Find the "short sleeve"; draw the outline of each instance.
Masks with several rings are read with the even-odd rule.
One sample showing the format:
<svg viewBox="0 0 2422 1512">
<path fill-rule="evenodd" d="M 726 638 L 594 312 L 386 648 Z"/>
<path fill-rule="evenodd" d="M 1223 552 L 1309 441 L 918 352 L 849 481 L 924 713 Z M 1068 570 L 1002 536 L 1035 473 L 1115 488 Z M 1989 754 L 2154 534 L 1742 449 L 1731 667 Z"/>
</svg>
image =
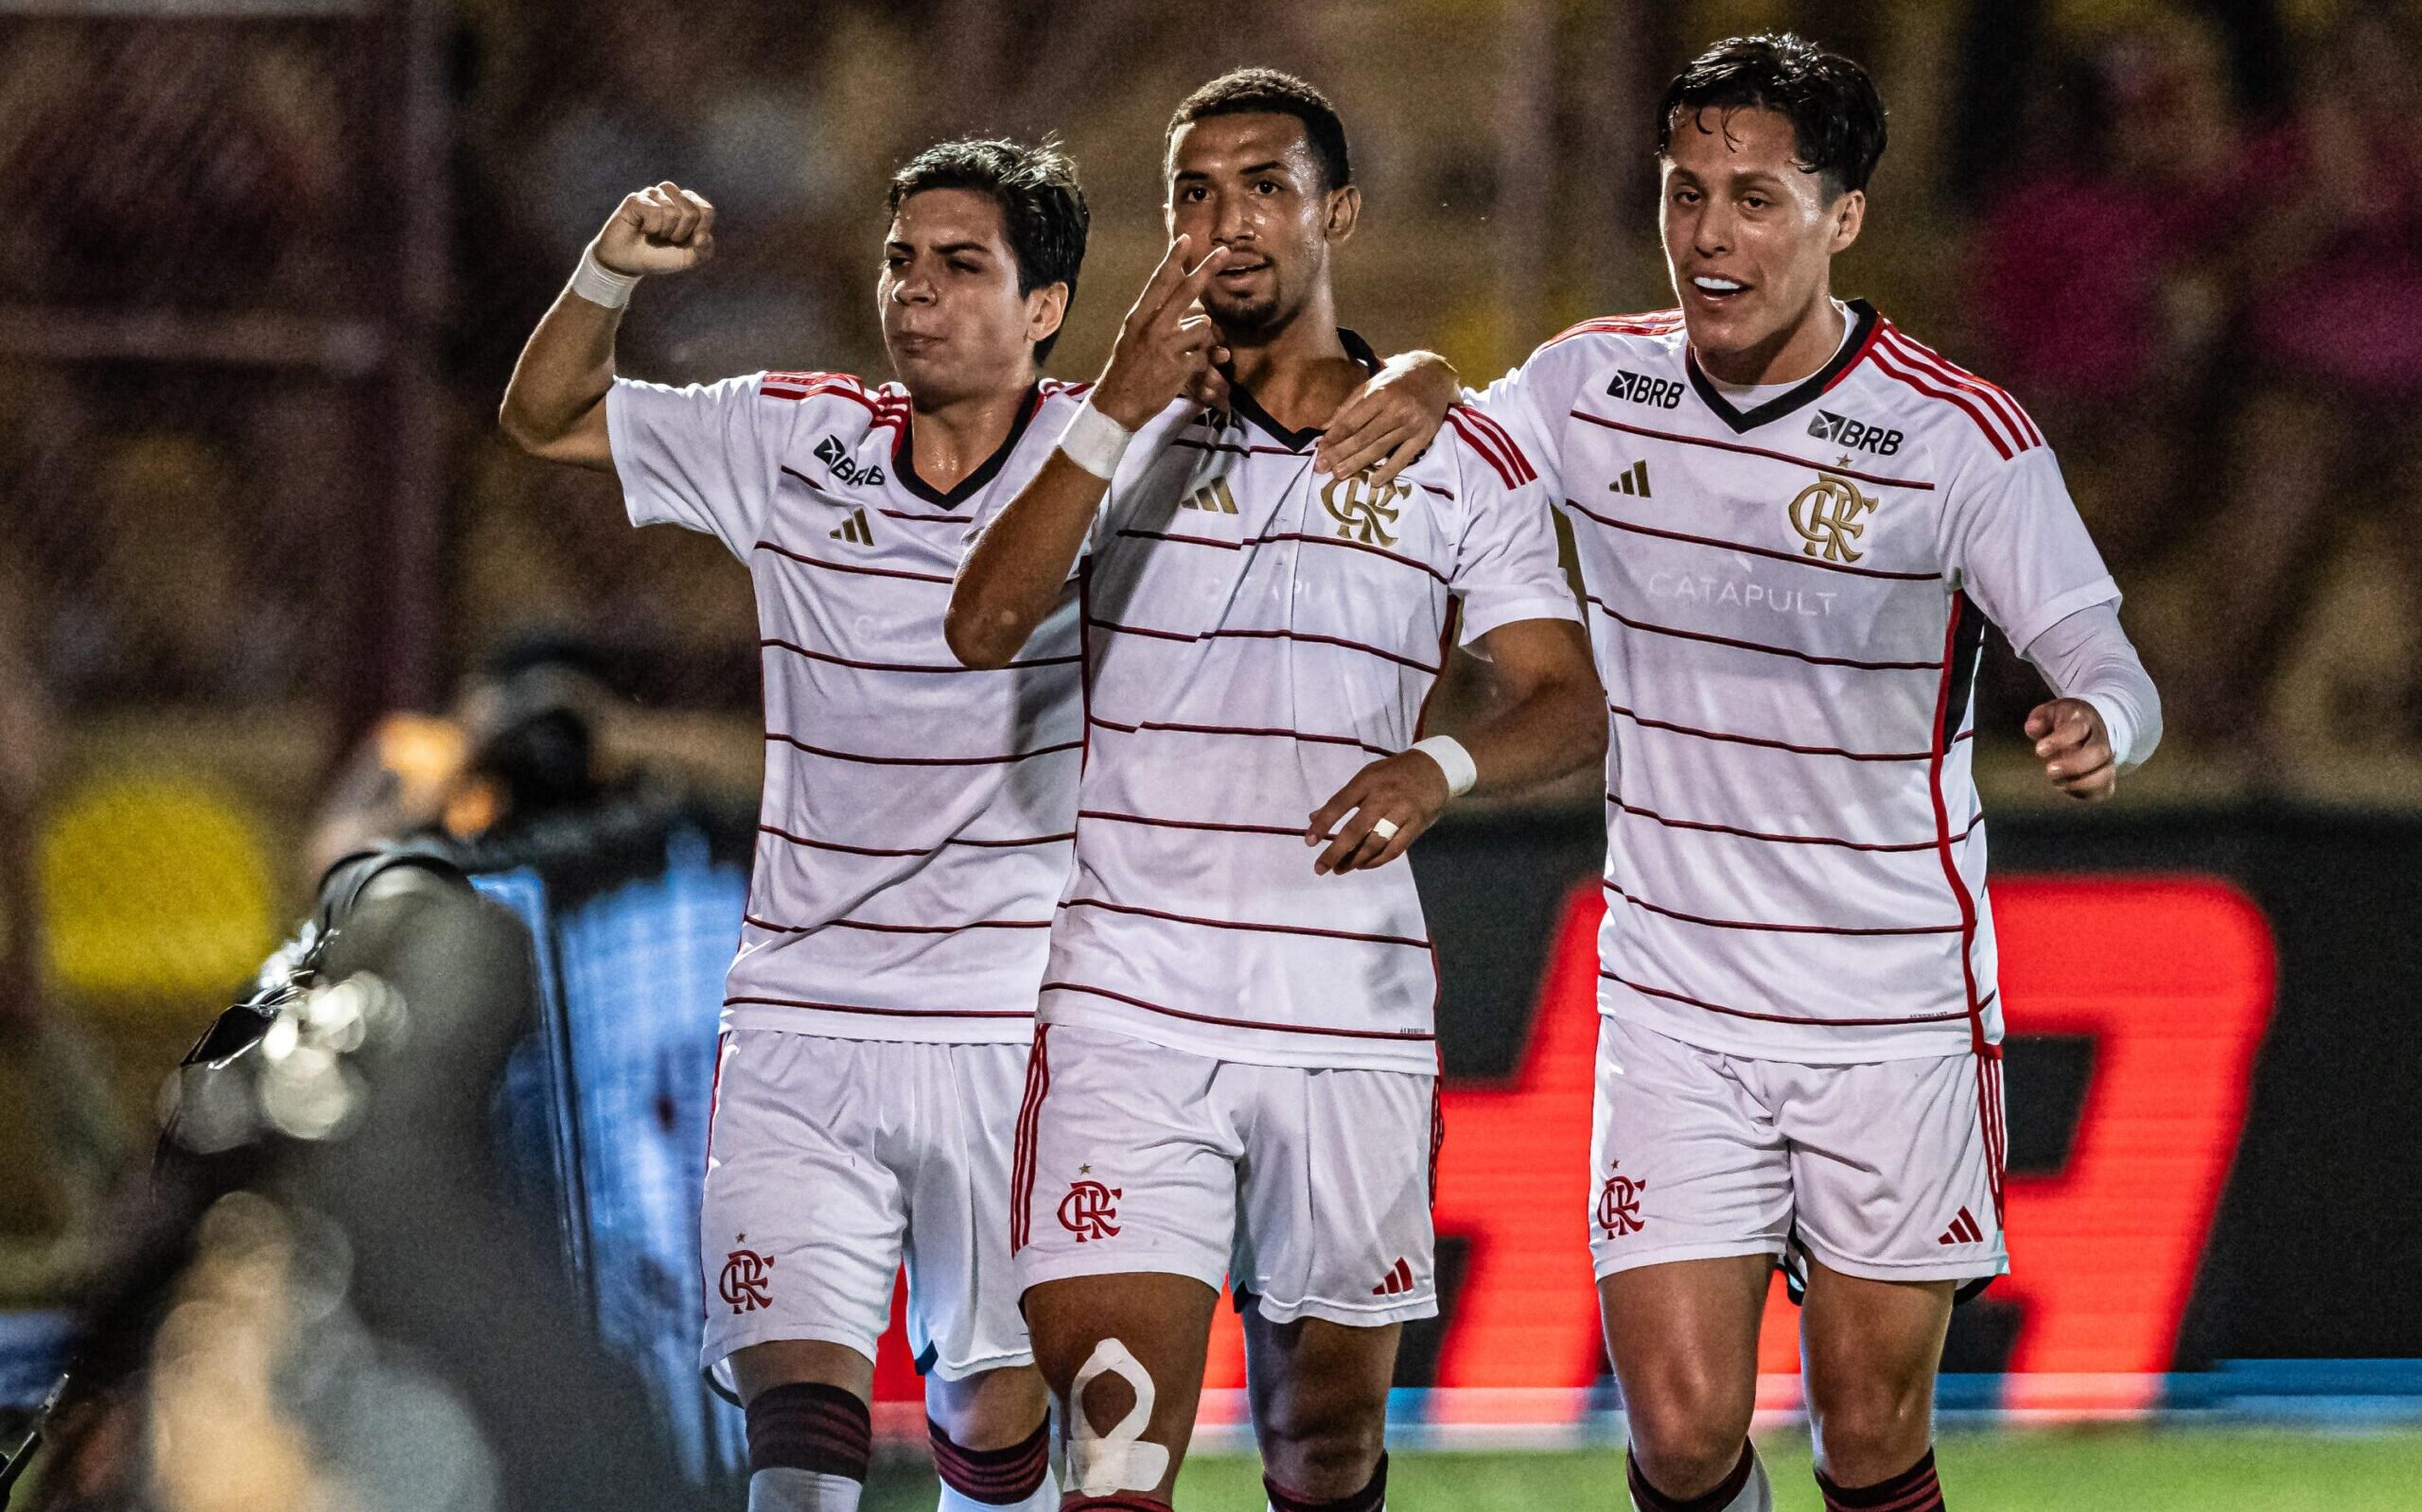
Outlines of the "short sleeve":
<svg viewBox="0 0 2422 1512">
<path fill-rule="evenodd" d="M 1581 619 L 1560 563 L 1556 532 L 1543 483 L 1533 479 L 1509 489 L 1492 462 L 1467 455 L 1463 471 L 1465 520 L 1448 585 L 1462 603 L 1459 640 L 1469 647 L 1492 630 L 1524 619 Z"/>
<path fill-rule="evenodd" d="M 2025 647 L 2048 628 L 2082 609 L 2119 601 L 2121 596 L 2071 499 L 2050 447 L 2036 446 L 2006 460 L 1981 460 L 1961 474 L 1944 500 L 1941 543 L 1948 582 L 1968 594 L 2016 647 Z"/>
<path fill-rule="evenodd" d="M 798 404 L 761 397 L 759 374 L 701 385 L 677 387 L 617 379 L 606 398 L 609 444 L 629 517 L 635 525 L 668 523 L 713 535 L 745 560 L 760 535 Z"/>
<path fill-rule="evenodd" d="M 1559 339 L 1541 346 L 1523 364 L 1507 372 L 1483 391 L 1466 393 L 1464 399 L 1508 430 L 1544 481 L 1550 498 L 1563 497 L 1560 439 L 1564 423 L 1582 384 L 1588 364 L 1588 343 L 1576 339 Z"/>
</svg>

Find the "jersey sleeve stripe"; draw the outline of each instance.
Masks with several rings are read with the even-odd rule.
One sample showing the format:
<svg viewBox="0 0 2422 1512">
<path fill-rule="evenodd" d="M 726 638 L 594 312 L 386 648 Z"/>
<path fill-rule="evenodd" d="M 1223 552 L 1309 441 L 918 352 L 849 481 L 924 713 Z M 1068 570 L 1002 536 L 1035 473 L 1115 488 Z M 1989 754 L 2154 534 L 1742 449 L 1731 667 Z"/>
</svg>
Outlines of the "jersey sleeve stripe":
<svg viewBox="0 0 2422 1512">
<path fill-rule="evenodd" d="M 1879 371 L 1918 392 L 1953 404 L 1967 413 L 1984 434 L 2000 457 L 2006 460 L 2015 455 L 2014 450 L 1984 411 L 1969 397 L 1956 390 L 1942 387 L 1899 366 L 1879 347 L 1872 355 L 1872 360 Z"/>
<path fill-rule="evenodd" d="M 1681 326 L 1682 318 L 1678 308 L 1669 310 L 1595 318 L 1572 325 L 1549 339 L 1544 346 L 1552 346 L 1569 339 L 1590 335 L 1659 335 L 1669 334 Z"/>
<path fill-rule="evenodd" d="M 1609 702 L 1609 712 L 1647 728 L 1713 741 L 1740 744 L 1801 756 L 1837 757 L 1860 762 L 1878 763 L 1926 761 L 1932 759 L 1932 750 L 1896 753 L 1864 753 L 1837 747 L 1799 745 L 1773 739 L 1708 730 L 1643 716 L 1628 708 Z"/>
<path fill-rule="evenodd" d="M 1964 933 L 1964 926 L 1957 922 L 1936 926 L 1844 927 L 1810 924 L 1721 919 L 1691 914 L 1656 904 L 1628 893 L 1612 881 L 1603 881 L 1602 888 L 1609 895 L 1631 906 L 1680 922 L 1715 928 L 1743 931 L 1850 937 L 1894 937 Z"/>
<path fill-rule="evenodd" d="M 1605 801 L 1624 814 L 1649 820 L 1663 827 L 1694 832 L 1720 834 L 1765 843 L 1827 846 L 1865 852 L 1891 853 L 1928 851 L 1937 848 L 1935 838 L 1901 843 L 1864 842 L 1831 836 L 1772 834 L 1718 823 L 1677 818 L 1624 801 L 1618 794 L 1608 792 Z M 1980 812 L 1960 837 L 1983 824 L 1983 816 Z"/>
<path fill-rule="evenodd" d="M 1351 736 L 1310 733 L 1286 728 L 1225 726 L 1150 721 L 1125 725 L 1094 714 L 1088 714 L 1089 724 L 1122 734 L 1168 733 L 1225 737 L 1286 739 L 1305 743 L 1331 745 L 1353 748 L 1382 757 L 1399 754 L 1392 749 Z"/>
<path fill-rule="evenodd" d="M 1426 1042 L 1435 1041 L 1435 1035 L 1424 1031 L 1369 1030 L 1227 1018 L 1187 1011 L 1153 1003 L 1124 993 L 1074 981 L 1059 980 L 1044 982 L 1041 992 L 1068 991 L 1101 997 L 1147 1011 L 1174 1018 L 1219 1026 L 1270 1030 L 1290 1034 L 1356 1038 Z M 1156 1504 L 1150 1512 L 1160 1512 Z"/>
<path fill-rule="evenodd" d="M 2011 424 L 2014 431 L 2031 446 L 2043 444 L 2043 438 L 2025 410 L 2008 390 L 1943 357 L 1939 351 L 1894 326 L 1888 333 L 1899 347 L 1927 362 L 1945 377 L 1962 386 L 1984 395 Z"/>
<path fill-rule="evenodd" d="M 1789 658 L 1818 665 L 1832 665 L 1870 671 L 1939 671 L 1943 664 L 1939 661 L 1912 662 L 1878 662 L 1822 656 L 1791 648 L 1631 619 L 1593 595 L 1586 600 L 1593 606 L 1628 628 L 1642 631 Z"/>
<path fill-rule="evenodd" d="M 1034 667 L 1075 663 L 1082 660 L 1080 653 L 1012 662 L 999 668 L 974 668 L 957 664 L 896 663 L 848 658 L 814 649 L 783 638 L 770 637 L 760 640 L 761 648 L 779 648 L 810 660 L 858 670 L 924 675 L 953 675 L 995 671 L 1021 670 Z"/>
<path fill-rule="evenodd" d="M 1527 460 L 1508 437 L 1470 411 L 1458 406 L 1448 410 L 1446 418 L 1465 443 L 1496 472 L 1509 491 L 1536 477 Z"/>
<path fill-rule="evenodd" d="M 1508 430 L 1493 417 L 1477 409 L 1466 408 L 1461 412 L 1463 419 L 1498 443 L 1510 460 L 1515 464 L 1524 482 L 1534 481 L 1537 475 L 1518 444 Z"/>
<path fill-rule="evenodd" d="M 1963 1012 L 1912 1016 L 1900 1018 L 1813 1018 L 1759 1012 L 1722 1005 L 1636 982 L 1602 967 L 1599 975 L 1638 992 L 1727 1016 L 1768 1022 L 1848 1027 L 1885 1027 L 1957 1021 L 1968 1016 Z"/>
<path fill-rule="evenodd" d="M 812 745 L 786 732 L 768 730 L 764 740 L 778 741 L 812 756 L 857 764 L 924 767 L 959 767 L 1005 765 L 1056 753 L 1078 749 L 1082 740 L 1069 740 L 1003 755 L 973 756 L 891 756 L 842 751 Z"/>
<path fill-rule="evenodd" d="M 1313 927 L 1210 918 L 1185 914 L 1093 897 L 1076 897 L 1065 900 L 1060 907 L 1068 910 L 1091 908 L 1194 927 L 1330 939 L 1356 943 L 1430 949 L 1429 940 Z"/>
<path fill-rule="evenodd" d="M 1938 572 L 1908 572 L 1856 567 L 1779 550 L 1658 528 L 1602 515 L 1575 500 L 1565 499 L 1565 507 L 1608 529 L 1701 546 L 1729 553 L 1744 553 L 1767 557 L 1798 566 L 1870 578 L 1904 581 L 1937 581 L 1942 575 Z"/>
</svg>

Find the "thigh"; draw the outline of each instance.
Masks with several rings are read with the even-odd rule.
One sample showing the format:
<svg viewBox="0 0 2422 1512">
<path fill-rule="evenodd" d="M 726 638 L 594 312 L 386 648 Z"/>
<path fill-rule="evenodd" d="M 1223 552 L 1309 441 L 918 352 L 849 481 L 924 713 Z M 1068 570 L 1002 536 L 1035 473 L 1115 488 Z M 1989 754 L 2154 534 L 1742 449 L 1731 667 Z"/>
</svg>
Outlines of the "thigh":
<svg viewBox="0 0 2422 1512">
<path fill-rule="evenodd" d="M 1369 1330 L 1438 1314 L 1431 1201 L 1440 1111 L 1435 1076 L 1393 1070 L 1318 1069 L 1230 1064 L 1219 1075 L 1237 1105 L 1244 1151 L 1238 1168 L 1238 1218 L 1230 1281 L 1273 1324 L 1315 1317 L 1349 1329 Z"/>
<path fill-rule="evenodd" d="M 1877 1281 L 1980 1283 L 2008 1270 L 2000 1214 L 2002 1104 L 1998 1057 L 1957 1055 L 1847 1066 L 1772 1068 L 1778 1121 L 1789 1140 L 1797 1249 L 1839 1274 Z"/>
<path fill-rule="evenodd" d="M 1788 1153 L 1771 1114 L 1742 1078 L 1738 1061 L 1613 1019 L 1601 1019 L 1594 1095 L 1588 1226 L 1595 1273 L 1602 1279 L 1629 1269 L 1693 1260 L 1781 1255 L 1790 1230 L 1792 1197 Z"/>
<path fill-rule="evenodd" d="M 1250 1308 L 1243 1316 L 1250 1402 L 1257 1439 L 1269 1478 L 1300 1498 L 1325 1502 L 1349 1496 L 1368 1483 L 1384 1446 L 1387 1404 L 1401 1334 L 1401 1323 L 1345 1326 L 1314 1316 L 1282 1324 Z"/>
<path fill-rule="evenodd" d="M 1952 1282 L 1879 1281 L 1843 1274 L 1819 1261 L 1809 1264 L 1801 1318 L 1803 1380 L 1820 1465 L 1838 1481 L 1850 1485 L 1869 1485 L 1900 1472 L 1922 1456 L 1931 1437 L 1933 1388 L 1953 1304 Z"/>
<path fill-rule="evenodd" d="M 882 1093 L 889 1075 L 878 1060 L 888 1046 L 764 1030 L 731 1033 L 723 1050 L 700 1216 L 700 1247 L 707 1315 L 701 1366 L 727 1392 L 736 1389 L 728 1362 L 734 1351 L 775 1341 L 809 1341 L 844 1348 L 872 1361 L 888 1318 L 905 1217 L 902 1184 L 872 1125 L 858 1115 Z"/>
<path fill-rule="evenodd" d="M 1013 1162 L 1010 1242 L 1020 1290 L 1076 1276 L 1157 1273 L 1186 1277 L 1216 1293 L 1224 1280 L 1235 1214 L 1236 1134 L 1214 1095 L 1219 1063 L 1113 1033 L 1046 1024 L 1037 1028 L 1020 1110 Z"/>
<path fill-rule="evenodd" d="M 1712 1463 L 1720 1473 L 1738 1449 L 1754 1410 L 1759 1328 L 1774 1269 L 1770 1257 L 1762 1253 L 1634 1266 L 1605 1274 L 1598 1283 L 1606 1346 L 1623 1394 L 1632 1437 L 1643 1444 L 1643 1460 L 1677 1458 Z"/>
<path fill-rule="evenodd" d="M 918 1090 L 915 1162 L 908 1185 L 905 1256 L 909 1292 L 907 1332 L 919 1366 L 931 1378 L 954 1380 L 1032 1362 L 1009 1250 L 1009 1199 L 1014 1134 L 1029 1068 L 1029 1046 L 1015 1044 L 921 1045 L 926 1073 Z"/>
<path fill-rule="evenodd" d="M 1190 1436 L 1199 1400 L 1216 1287 L 1179 1274 L 1140 1272 L 1080 1274 L 1042 1282 L 1025 1293 L 1024 1302 L 1039 1369 L 1061 1406 L 1070 1492 L 1108 1497 L 1125 1490 L 1170 1498 Z"/>
</svg>

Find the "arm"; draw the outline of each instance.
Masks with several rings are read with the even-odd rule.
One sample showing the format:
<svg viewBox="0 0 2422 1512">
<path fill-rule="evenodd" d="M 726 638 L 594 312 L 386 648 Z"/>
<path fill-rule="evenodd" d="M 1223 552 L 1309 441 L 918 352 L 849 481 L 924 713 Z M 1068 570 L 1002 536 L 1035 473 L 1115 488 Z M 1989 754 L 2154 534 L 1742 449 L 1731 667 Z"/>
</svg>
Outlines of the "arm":
<svg viewBox="0 0 2422 1512">
<path fill-rule="evenodd" d="M 1481 646 L 1510 697 L 1499 714 L 1462 737 L 1482 788 L 1513 789 L 1551 780 L 1604 759 L 1608 726 L 1583 627 L 1567 619 L 1523 619 L 1502 625 L 1481 636 Z M 1443 813 L 1451 795 L 1445 770 L 1426 751 L 1412 749 L 1368 764 L 1311 818 L 1305 837 L 1308 847 L 1329 842 L 1313 867 L 1322 875 L 1376 867 L 1396 860 Z M 1375 833 L 1375 824 L 1383 818 L 1396 827 L 1392 836 Z"/>
<path fill-rule="evenodd" d="M 1351 476 L 1376 465 L 1372 485 L 1383 488 L 1427 448 L 1445 421 L 1446 411 L 1461 397 L 1459 375 L 1448 360 L 1436 352 L 1418 351 L 1394 355 L 1335 413 L 1315 450 L 1314 470 L 1332 476 Z"/>
<path fill-rule="evenodd" d="M 2142 764 L 2158 744 L 2162 728 L 2159 694 L 2119 623 L 2115 606 L 2106 602 L 2072 613 L 2037 636 L 2021 653 L 2046 678 L 2056 697 L 2031 711 L 2024 728 L 2055 787 L 2068 795 L 2088 803 L 2111 797 L 2118 775 Z"/>
<path fill-rule="evenodd" d="M 604 300 L 627 300 L 631 283 L 646 273 L 681 272 L 699 265 L 712 257 L 714 209 L 703 197 L 668 182 L 625 197 L 584 254 L 583 267 L 543 319 L 526 345 L 506 391 L 498 417 L 502 430 L 520 449 L 544 460 L 602 471 L 613 469 L 605 403 L 615 378 L 614 347 L 623 304 Z"/>
<path fill-rule="evenodd" d="M 1187 238 L 1173 242 L 1126 318 L 1103 376 L 1057 448 L 1032 479 L 981 535 L 959 568 L 944 623 L 945 638 L 956 659 L 969 667 L 999 668 L 1009 663 L 1058 600 L 1093 522 L 1126 440 L 1193 383 L 1222 353 L 1210 320 L 1188 310 L 1227 256 L 1219 246 L 1189 271 L 1185 265 Z M 1081 465 L 1071 453 L 1071 443 L 1093 465 Z"/>
</svg>

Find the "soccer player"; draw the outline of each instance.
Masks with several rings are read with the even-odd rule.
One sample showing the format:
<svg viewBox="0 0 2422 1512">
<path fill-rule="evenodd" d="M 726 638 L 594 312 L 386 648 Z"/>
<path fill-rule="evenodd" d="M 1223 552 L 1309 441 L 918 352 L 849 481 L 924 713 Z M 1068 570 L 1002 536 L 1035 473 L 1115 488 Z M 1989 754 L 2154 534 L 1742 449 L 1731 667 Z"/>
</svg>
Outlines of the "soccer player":
<svg viewBox="0 0 2422 1512">
<path fill-rule="evenodd" d="M 838 372 L 772 372 L 680 390 L 617 379 L 613 345 L 622 308 L 639 277 L 694 269 L 713 253 L 713 206 L 669 182 L 625 198 L 529 341 L 502 407 L 506 432 L 536 456 L 620 475 L 633 523 L 668 522 L 713 534 L 751 568 L 759 604 L 767 725 L 763 820 L 741 948 L 731 971 L 700 1239 L 710 1294 L 703 1364 L 747 1409 L 753 1508 L 855 1507 L 869 1457 L 872 1363 L 904 1255 L 944 1507 L 1051 1505 L 1042 1390 L 1016 1305 L 1007 1247 L 1010 1147 L 1053 907 L 1067 873 L 1082 727 L 1073 593 L 1014 663 L 969 673 L 943 647 L 941 616 L 967 533 L 1031 475 L 1077 406 L 1077 391 L 1039 376 L 1076 288 L 1089 221 L 1072 164 L 1053 148 L 962 140 L 928 148 L 893 176 L 876 295 L 885 346 L 901 382 L 876 387 Z M 1355 397 L 1356 433 L 1330 459 L 1337 465 L 1395 467 L 1426 444 L 1453 390 L 1451 371 L 1416 353 Z"/>
<path fill-rule="evenodd" d="M 1195 1413 L 1210 1317 L 1224 1278 L 1245 1309 L 1252 1409 L 1274 1508 L 1363 1512 L 1384 1504 L 1383 1413 L 1401 1321 L 1437 1312 L 1429 1201 L 1437 1127 L 1434 962 L 1405 851 L 1459 791 L 1548 780 L 1596 758 L 1604 728 L 1578 612 L 1556 561 L 1552 522 L 1525 460 L 1496 426 L 1463 410 L 1399 478 L 1313 470 L 1313 446 L 1373 363 L 1366 347 L 1335 327 L 1332 265 L 1360 216 L 1343 127 L 1326 99 L 1299 79 L 1251 69 L 1210 82 L 1178 107 L 1165 137 L 1169 252 L 1125 320 L 1101 381 L 1035 478 L 976 541 L 951 600 L 949 644 L 971 666 L 1025 657 L 1084 552 L 1089 723 L 1073 876 L 1056 921 L 1018 1140 L 1012 1238 L 1039 1364 L 1062 1402 L 1075 1507 L 1159 1508 L 1169 1501 Z M 1463 744 L 1419 734 L 1423 703 L 1456 637 L 1492 662 L 1504 706 Z M 1233 396 L 1223 413 L 1175 400 L 1207 364 L 1225 364 Z"/>
<path fill-rule="evenodd" d="M 2103 799 L 2159 740 L 2159 701 L 2115 616 L 2120 595 L 2084 528 L 2043 437 L 2013 398 L 1832 290 L 1831 261 L 1858 238 L 1886 131 L 1880 100 L 1860 66 L 1787 35 L 1722 41 L 1675 79 L 1659 114 L 1663 240 L 1678 309 L 1588 321 L 1549 341 L 1486 397 L 1554 490 L 1574 529 L 1611 723 L 1591 1239 L 1608 1342 L 1630 1416 L 1630 1493 L 1640 1509 L 1768 1507 L 1769 1492 L 1749 1442 L 1760 1309 L 1779 1255 L 1804 1286 L 1804 1378 L 1826 1505 L 1911 1512 L 1942 1505 L 1930 1443 L 1931 1391 L 1955 1293 L 2004 1272 L 1999 1015 L 1982 819 L 1971 772 L 1972 680 L 1989 618 L 2044 674 L 2054 693 L 2024 724 L 2050 781 L 2074 799 Z"/>
</svg>

